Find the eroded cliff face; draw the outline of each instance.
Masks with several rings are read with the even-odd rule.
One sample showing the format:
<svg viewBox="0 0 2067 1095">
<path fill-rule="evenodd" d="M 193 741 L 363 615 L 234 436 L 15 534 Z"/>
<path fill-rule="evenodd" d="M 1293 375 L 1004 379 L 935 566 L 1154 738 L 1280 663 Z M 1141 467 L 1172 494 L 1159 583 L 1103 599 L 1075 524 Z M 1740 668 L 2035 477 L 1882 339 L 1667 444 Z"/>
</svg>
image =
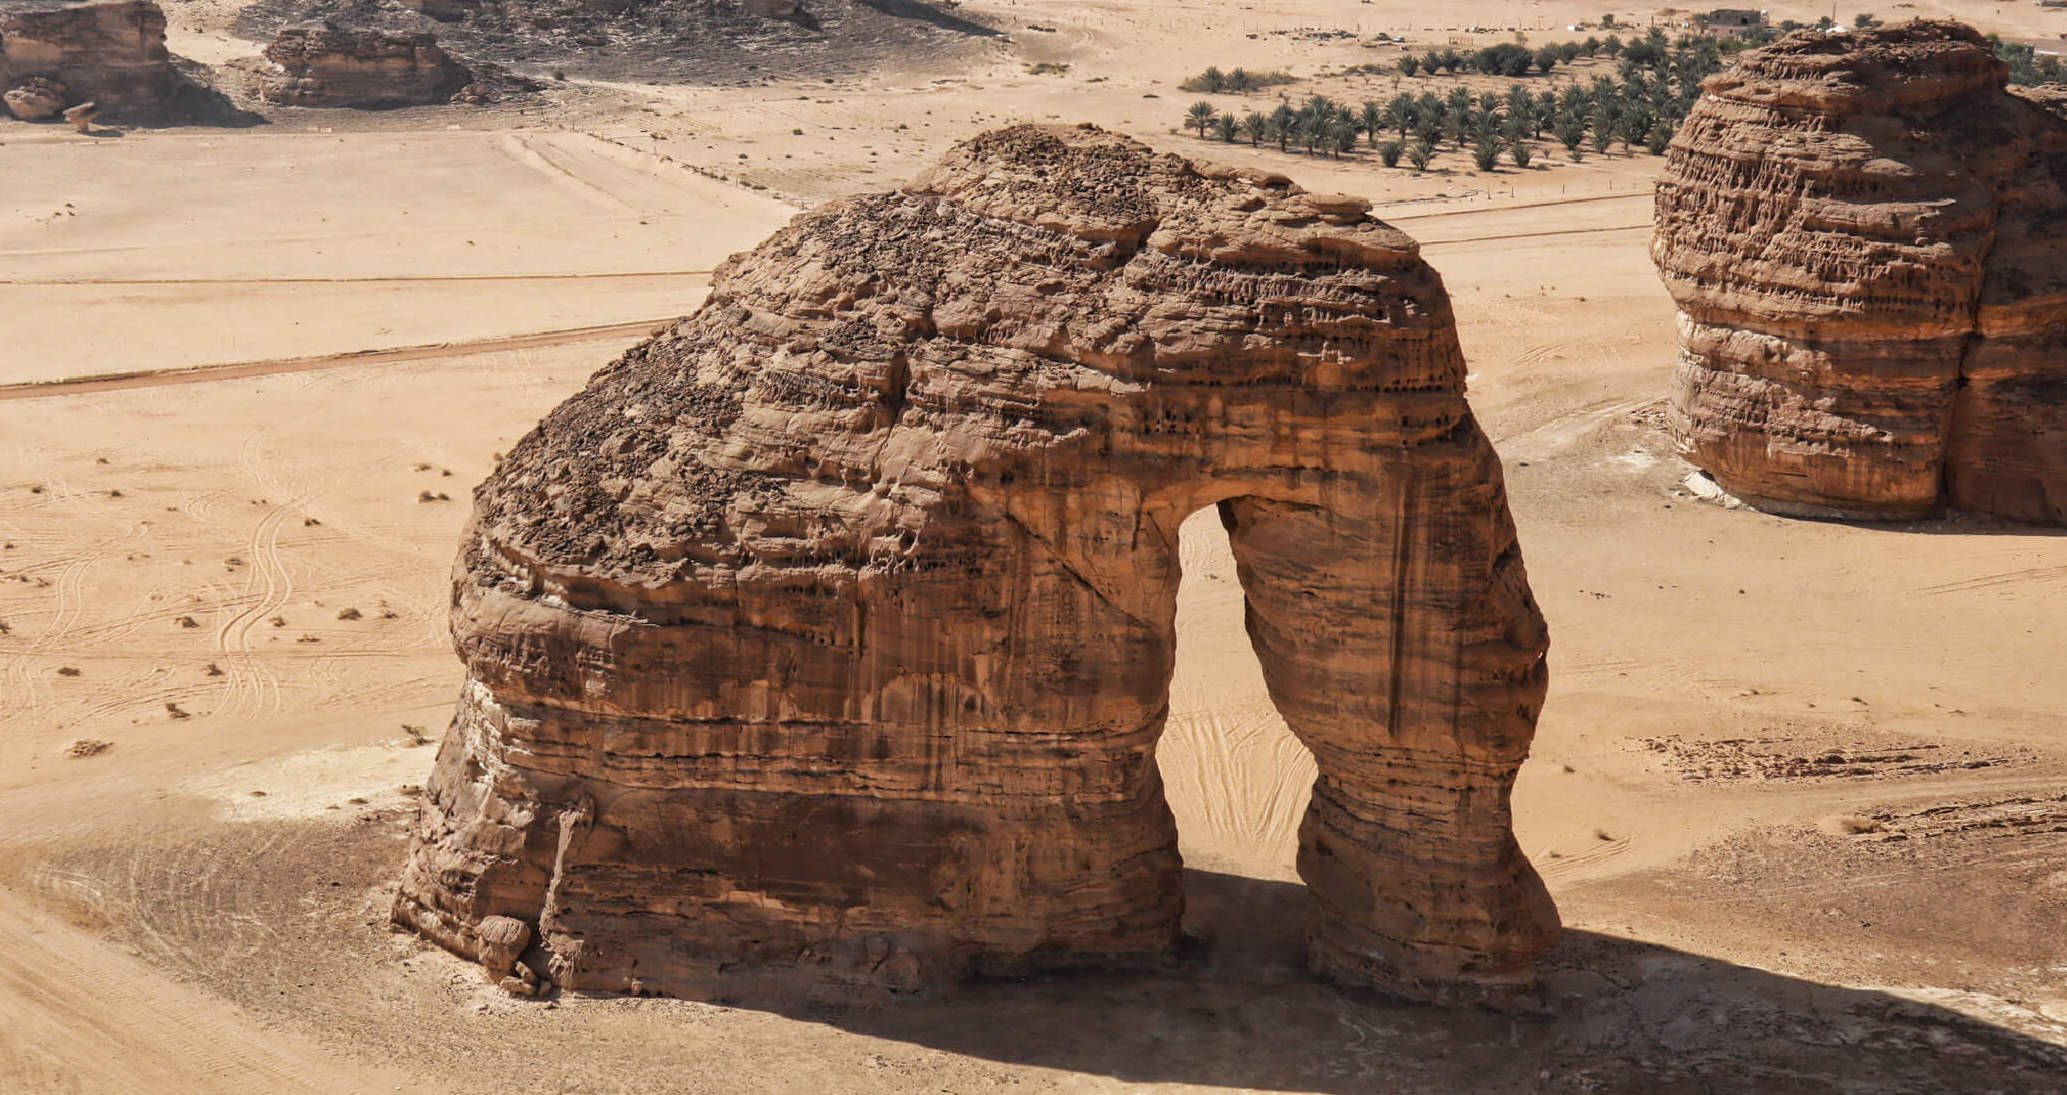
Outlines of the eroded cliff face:
<svg viewBox="0 0 2067 1095">
<path fill-rule="evenodd" d="M 178 80 L 165 44 L 165 16 L 152 0 L 96 0 L 84 3 L 44 2 L 0 4 L 0 88 L 24 87 L 39 79 L 55 86 L 68 105 L 92 100 L 104 111 L 119 112 L 160 106 L 173 94 Z"/>
<path fill-rule="evenodd" d="M 821 207 L 723 268 L 703 309 L 608 366 L 520 442 L 482 488 L 456 571 L 454 633 L 469 677 L 428 788 L 394 916 L 451 949 L 480 957 L 483 919 L 502 916 L 537 927 L 519 969 L 576 988 L 743 998 L 919 989 L 970 974 L 1137 962 L 1170 954 L 1183 910 L 1176 834 L 1153 761 L 1173 666 L 1178 527 L 1187 514 L 1214 505 L 1231 532 L 1253 640 L 1277 706 L 1320 763 L 1297 863 L 1313 895 L 1312 964 L 1339 978 L 1438 999 L 1504 995 L 1532 982 L 1531 961 L 1556 935 L 1555 909 L 1511 834 L 1508 795 L 1544 697 L 1546 636 L 1522 567 L 1495 454 L 1470 414 L 1449 300 L 1409 237 L 1369 217 L 1364 201 L 1306 193 L 1279 178 L 1203 169 L 1096 128 L 1016 127 L 972 139 L 908 187 Z"/>
<path fill-rule="evenodd" d="M 446 103 L 474 79 L 471 72 L 440 49 L 433 34 L 343 28 L 333 22 L 314 20 L 284 28 L 264 52 L 269 66 L 259 77 L 260 94 L 265 100 L 294 106 L 380 108 Z"/>
<path fill-rule="evenodd" d="M 1755 52 L 1714 78 L 1676 137 L 1657 191 L 1654 258 L 1680 310 L 1681 346 L 1670 413 L 1684 453 L 1732 493 L 1776 512 L 1872 518 L 1918 517 L 1943 504 L 2027 521 L 2067 523 L 2067 114 L 2056 97 L 2006 91 L 2006 70 L 1976 32 L 1957 23 L 1917 22 L 1847 36 L 1801 32 Z"/>
</svg>

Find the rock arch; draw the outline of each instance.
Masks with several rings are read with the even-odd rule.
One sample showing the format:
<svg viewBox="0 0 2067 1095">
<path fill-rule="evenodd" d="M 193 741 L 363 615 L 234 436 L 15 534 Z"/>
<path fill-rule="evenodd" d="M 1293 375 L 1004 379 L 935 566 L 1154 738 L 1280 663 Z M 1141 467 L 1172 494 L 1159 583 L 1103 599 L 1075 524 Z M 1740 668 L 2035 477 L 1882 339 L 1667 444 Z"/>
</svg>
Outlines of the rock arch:
<svg viewBox="0 0 2067 1095">
<path fill-rule="evenodd" d="M 477 955 L 486 916 L 537 924 L 531 959 L 563 985 L 702 997 L 915 989 L 970 974 L 1153 960 L 1176 943 L 1182 905 L 1176 835 L 1154 762 L 1173 661 L 1178 526 L 1189 512 L 1216 505 L 1232 533 L 1254 641 L 1276 703 L 1321 768 L 1298 859 L 1313 896 L 1312 959 L 1320 971 L 1416 995 L 1454 999 L 1516 990 L 1557 931 L 1554 908 L 1511 834 L 1508 794 L 1544 696 L 1546 633 L 1528 589 L 1494 452 L 1470 415 L 1449 300 L 1411 241 L 1350 199 L 1307 194 L 1280 178 L 1203 169 L 1092 128 L 1013 127 L 967 141 L 907 188 L 821 207 L 723 268 L 703 309 L 614 362 L 526 437 L 482 488 L 456 573 L 454 631 L 469 677 L 428 788 L 394 916 L 454 950 Z"/>
</svg>

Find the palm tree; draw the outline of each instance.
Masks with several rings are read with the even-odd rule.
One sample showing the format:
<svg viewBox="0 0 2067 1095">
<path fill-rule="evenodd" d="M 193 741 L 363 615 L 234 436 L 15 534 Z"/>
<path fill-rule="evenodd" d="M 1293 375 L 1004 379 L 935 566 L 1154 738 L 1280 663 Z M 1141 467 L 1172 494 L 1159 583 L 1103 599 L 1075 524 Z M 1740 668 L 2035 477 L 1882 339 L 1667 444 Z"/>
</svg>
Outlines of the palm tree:
<svg viewBox="0 0 2067 1095">
<path fill-rule="evenodd" d="M 1329 133 L 1332 153 L 1339 159 L 1341 155 L 1354 150 L 1359 129 L 1355 121 L 1339 118 L 1331 125 Z"/>
<path fill-rule="evenodd" d="M 1363 130 L 1367 134 L 1370 145 L 1375 148 L 1386 119 L 1384 109 L 1375 100 L 1364 100 L 1360 117 Z"/>
<path fill-rule="evenodd" d="M 1400 92 L 1387 104 L 1385 119 L 1388 127 L 1394 129 L 1403 139 L 1414 118 L 1415 104 L 1413 97 L 1405 92 Z"/>
<path fill-rule="evenodd" d="M 1387 168 L 1397 167 L 1404 150 L 1402 142 L 1395 140 L 1389 140 L 1379 147 L 1380 159 Z"/>
<path fill-rule="evenodd" d="M 1270 131 L 1270 122 L 1264 115 L 1251 110 L 1242 118 L 1241 125 L 1243 135 L 1248 137 L 1254 148 Z"/>
<path fill-rule="evenodd" d="M 1583 116 L 1575 113 L 1566 113 L 1559 118 L 1556 128 L 1556 135 L 1558 139 L 1576 159 L 1578 150 L 1585 138 L 1585 122 Z"/>
<path fill-rule="evenodd" d="M 1233 143 L 1239 131 L 1239 124 L 1233 114 L 1221 114 L 1213 122 L 1215 136 L 1225 143 Z"/>
<path fill-rule="evenodd" d="M 1326 124 L 1317 115 L 1307 114 L 1299 127 L 1299 139 L 1309 157 L 1313 155 L 1328 136 Z"/>
<path fill-rule="evenodd" d="M 1297 115 L 1289 105 L 1281 102 L 1273 111 L 1270 117 L 1273 133 L 1279 143 L 1281 152 L 1288 151 L 1290 143 L 1296 136 Z"/>
<path fill-rule="evenodd" d="M 1529 167 L 1533 157 L 1533 149 L 1526 141 L 1517 139 L 1512 145 L 1510 150 L 1512 160 L 1517 167 L 1525 169 Z"/>
<path fill-rule="evenodd" d="M 1210 102 L 1201 100 L 1193 104 L 1189 109 L 1187 119 L 1190 126 L 1197 131 L 1202 140 L 1205 135 L 1206 127 L 1211 124 L 1218 112 L 1216 107 Z"/>
<path fill-rule="evenodd" d="M 1495 171 L 1498 163 L 1500 150 L 1497 144 L 1489 140 L 1481 140 L 1475 146 L 1473 152 L 1474 163 L 1480 172 L 1487 173 Z"/>
<path fill-rule="evenodd" d="M 1432 143 L 1426 140 L 1418 140 L 1407 149 L 1407 157 L 1417 174 L 1426 170 L 1434 155 L 1434 147 Z"/>
</svg>

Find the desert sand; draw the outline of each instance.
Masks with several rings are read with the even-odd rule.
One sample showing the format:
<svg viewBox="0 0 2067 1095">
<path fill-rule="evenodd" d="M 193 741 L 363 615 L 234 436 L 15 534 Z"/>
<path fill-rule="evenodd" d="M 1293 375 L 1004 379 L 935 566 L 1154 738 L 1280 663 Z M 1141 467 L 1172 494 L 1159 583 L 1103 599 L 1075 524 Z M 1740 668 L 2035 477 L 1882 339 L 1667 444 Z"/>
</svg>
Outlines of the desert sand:
<svg viewBox="0 0 2067 1095">
<path fill-rule="evenodd" d="M 1418 45 L 1501 39 L 1461 28 L 1525 26 L 1536 41 L 1596 10 L 1570 3 L 1446 5 L 1438 27 L 1406 3 L 971 3 L 963 8 L 1024 31 L 956 63 L 720 87 L 572 80 L 521 106 L 291 114 L 262 129 L 138 129 L 103 138 L 0 125 L 0 469 L 0 950 L 0 1089 L 36 1091 L 792 1091 L 1251 1089 L 1279 1091 L 2058 1090 L 2067 1070 L 2067 800 L 2065 539 L 2056 531 L 1963 517 L 1879 526 L 1781 519 L 1699 497 L 1662 426 L 1674 349 L 1673 309 L 1647 254 L 1655 160 L 1640 149 L 1482 176 L 1450 155 L 1428 176 L 1187 136 L 1179 82 L 1206 64 L 1293 69 L 1292 95 L 1389 96 L 1393 77 L 1315 76 L 1394 54 L 1275 30 L 1394 30 Z M 471 489 L 524 430 L 649 329 L 698 305 L 709 269 L 807 207 L 902 180 L 958 139 L 1009 121 L 1093 120 L 1175 152 L 1282 171 L 1313 190 L 1360 194 L 1421 244 L 1455 302 L 1474 409 L 1499 451 L 1531 583 L 1551 630 L 1550 693 L 1514 798 L 1515 824 L 1568 929 L 1545 963 L 1550 1015 L 1455 1013 L 1327 987 L 1303 974 L 1292 847 L 1313 764 L 1274 712 L 1246 639 L 1228 544 L 1210 512 L 1185 525 L 1172 715 L 1158 755 L 1178 824 L 1196 953 L 1168 972 L 991 982 L 893 1006 L 778 1009 L 570 994 L 550 1003 L 506 999 L 471 966 L 386 925 L 409 824 L 463 674 L 447 635 L 452 560 Z M 1951 14 L 2011 36 L 2058 38 L 2067 12 L 1936 2 L 1880 14 Z M 174 53 L 235 55 L 222 5 L 169 5 Z"/>
</svg>

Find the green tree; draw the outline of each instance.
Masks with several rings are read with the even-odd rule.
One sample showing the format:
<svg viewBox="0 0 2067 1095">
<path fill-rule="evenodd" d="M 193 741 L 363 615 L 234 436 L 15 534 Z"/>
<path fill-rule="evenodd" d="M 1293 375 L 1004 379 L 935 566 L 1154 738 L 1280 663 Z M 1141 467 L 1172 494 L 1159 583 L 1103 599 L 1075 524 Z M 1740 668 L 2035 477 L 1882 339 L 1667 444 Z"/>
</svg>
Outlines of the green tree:
<svg viewBox="0 0 2067 1095">
<path fill-rule="evenodd" d="M 1253 148 L 1270 133 L 1270 122 L 1265 116 L 1257 112 L 1249 111 L 1241 121 L 1242 132 L 1250 141 Z"/>
<path fill-rule="evenodd" d="M 1231 114 L 1222 114 L 1214 120 L 1213 125 L 1215 136 L 1225 143 L 1233 143 L 1239 132 L 1240 126 L 1236 118 Z"/>
<path fill-rule="evenodd" d="M 1402 142 L 1397 140 L 1388 140 L 1378 147 L 1379 155 L 1384 166 L 1391 168 L 1398 167 L 1404 148 Z"/>
<path fill-rule="evenodd" d="M 1273 135 L 1279 144 L 1281 152 L 1288 151 L 1290 142 L 1296 138 L 1297 114 L 1288 104 L 1280 103 L 1273 111 L 1270 117 Z"/>
<path fill-rule="evenodd" d="M 1210 102 L 1201 100 L 1193 104 L 1189 109 L 1187 117 L 1188 125 L 1197 131 L 1200 138 L 1204 138 L 1206 130 L 1218 112 L 1216 107 Z"/>
<path fill-rule="evenodd" d="M 1492 172 L 1496 169 L 1501 151 L 1498 145 L 1489 140 L 1482 140 L 1473 147 L 1473 160 L 1478 170 L 1482 173 Z"/>
<path fill-rule="evenodd" d="M 1527 141 L 1516 139 L 1510 149 L 1511 157 L 1516 167 L 1525 169 L 1529 167 L 1533 157 L 1533 149 Z"/>
<path fill-rule="evenodd" d="M 1562 58 L 1557 48 L 1553 46 L 1547 45 L 1537 50 L 1534 59 L 1535 66 L 1541 73 L 1548 75 Z"/>
<path fill-rule="evenodd" d="M 1414 55 L 1408 54 L 1402 56 L 1397 62 L 1398 68 L 1402 75 L 1410 78 L 1416 76 L 1421 67 L 1421 59 Z"/>
<path fill-rule="evenodd" d="M 1394 97 L 1386 106 L 1385 124 L 1403 138 L 1412 124 L 1415 116 L 1415 103 L 1413 97 L 1403 92 Z"/>
<path fill-rule="evenodd" d="M 1433 143 L 1424 139 L 1415 142 L 1407 149 L 1407 159 L 1417 174 L 1424 172 L 1433 158 L 1434 152 Z"/>
</svg>

